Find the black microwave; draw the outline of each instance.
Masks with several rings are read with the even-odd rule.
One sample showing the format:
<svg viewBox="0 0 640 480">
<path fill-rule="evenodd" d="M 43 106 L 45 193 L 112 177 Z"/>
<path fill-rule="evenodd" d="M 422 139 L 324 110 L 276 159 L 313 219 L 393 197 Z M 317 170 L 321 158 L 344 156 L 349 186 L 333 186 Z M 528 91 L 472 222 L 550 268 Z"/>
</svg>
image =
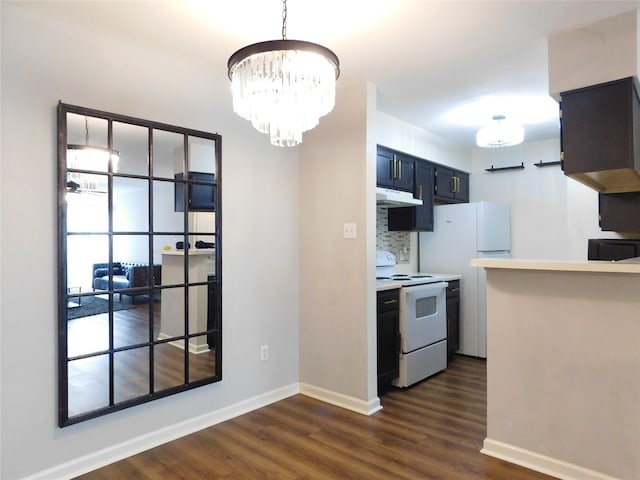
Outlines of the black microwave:
<svg viewBox="0 0 640 480">
<path fill-rule="evenodd" d="M 596 260 L 617 261 L 636 257 L 640 257 L 640 239 L 588 239 L 588 260 Z"/>
</svg>

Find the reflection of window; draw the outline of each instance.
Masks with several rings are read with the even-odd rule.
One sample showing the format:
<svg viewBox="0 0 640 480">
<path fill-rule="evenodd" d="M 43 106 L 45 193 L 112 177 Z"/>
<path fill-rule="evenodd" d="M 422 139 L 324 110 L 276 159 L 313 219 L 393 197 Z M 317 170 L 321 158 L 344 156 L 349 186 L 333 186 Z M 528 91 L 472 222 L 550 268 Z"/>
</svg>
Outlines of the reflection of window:
<svg viewBox="0 0 640 480">
<path fill-rule="evenodd" d="M 221 233 L 220 198 L 217 186 L 220 179 L 220 135 L 213 134 L 61 104 L 58 110 L 59 198 L 64 199 L 60 206 L 59 323 L 60 334 L 59 425 L 64 426 L 175 393 L 221 380 L 221 254 L 218 240 Z M 101 153 L 118 151 L 118 156 L 88 157 L 88 144 L 96 145 Z M 176 212 L 176 193 L 179 189 L 183 208 Z M 178 243 L 187 248 L 177 250 Z"/>
</svg>

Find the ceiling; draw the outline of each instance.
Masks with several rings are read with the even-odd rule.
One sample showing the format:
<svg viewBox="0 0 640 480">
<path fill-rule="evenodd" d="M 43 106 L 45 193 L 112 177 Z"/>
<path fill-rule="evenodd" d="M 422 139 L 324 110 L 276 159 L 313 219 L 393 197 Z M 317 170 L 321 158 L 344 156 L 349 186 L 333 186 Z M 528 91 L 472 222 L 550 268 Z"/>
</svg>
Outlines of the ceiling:
<svg viewBox="0 0 640 480">
<path fill-rule="evenodd" d="M 341 72 L 338 87 L 365 80 L 375 84 L 378 90 L 378 109 L 465 147 L 473 148 L 477 130 L 495 114 L 503 114 L 522 123 L 525 128 L 525 141 L 558 138 L 557 106 L 547 94 L 547 40 L 550 34 L 586 26 L 596 21 L 637 8 L 640 1 L 475 1 L 381 0 L 288 0 L 287 37 L 321 43 L 334 51 L 341 60 Z M 138 1 L 63 1 L 17 2 L 19 6 L 87 26 L 90 30 L 150 44 L 179 54 L 206 65 L 215 74 L 226 75 L 227 58 L 236 50 L 250 43 L 281 38 L 282 0 L 200 0 Z"/>
</svg>

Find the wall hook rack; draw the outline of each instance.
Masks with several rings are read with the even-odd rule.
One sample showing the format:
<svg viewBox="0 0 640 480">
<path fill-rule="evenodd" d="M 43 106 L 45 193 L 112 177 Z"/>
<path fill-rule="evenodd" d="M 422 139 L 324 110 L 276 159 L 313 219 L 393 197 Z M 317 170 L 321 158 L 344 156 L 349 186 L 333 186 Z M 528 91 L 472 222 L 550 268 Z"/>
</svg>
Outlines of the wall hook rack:
<svg viewBox="0 0 640 480">
<path fill-rule="evenodd" d="M 545 167 L 550 166 L 561 165 L 561 161 L 555 161 L 543 162 L 542 160 L 533 164 L 537 167 Z"/>
<path fill-rule="evenodd" d="M 523 162 L 522 161 L 520 165 L 516 165 L 504 167 L 500 167 L 496 168 L 492 165 L 491 168 L 485 169 L 485 171 L 490 172 L 504 171 L 511 170 L 515 170 L 524 169 L 525 167 Z"/>
</svg>

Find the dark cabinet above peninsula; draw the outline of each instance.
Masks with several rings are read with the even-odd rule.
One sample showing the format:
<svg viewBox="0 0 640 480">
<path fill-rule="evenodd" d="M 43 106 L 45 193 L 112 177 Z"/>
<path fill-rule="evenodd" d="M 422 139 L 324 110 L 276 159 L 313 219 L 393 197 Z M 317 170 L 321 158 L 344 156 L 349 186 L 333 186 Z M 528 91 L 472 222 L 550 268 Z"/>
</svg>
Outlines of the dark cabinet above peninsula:
<svg viewBox="0 0 640 480">
<path fill-rule="evenodd" d="M 600 228 L 604 231 L 627 232 L 640 232 L 640 192 L 626 192 L 628 193 L 608 194 L 599 194 L 599 222 Z"/>
<path fill-rule="evenodd" d="M 613 81 L 561 93 L 561 155 L 564 173 L 601 193 L 616 193 L 640 191 L 640 103 L 635 77 L 629 77 Z"/>
<path fill-rule="evenodd" d="M 625 78 L 561 93 L 561 156 L 564 173 L 599 192 L 599 224 L 602 231 L 640 232 L 640 102 L 636 77 Z"/>
</svg>

